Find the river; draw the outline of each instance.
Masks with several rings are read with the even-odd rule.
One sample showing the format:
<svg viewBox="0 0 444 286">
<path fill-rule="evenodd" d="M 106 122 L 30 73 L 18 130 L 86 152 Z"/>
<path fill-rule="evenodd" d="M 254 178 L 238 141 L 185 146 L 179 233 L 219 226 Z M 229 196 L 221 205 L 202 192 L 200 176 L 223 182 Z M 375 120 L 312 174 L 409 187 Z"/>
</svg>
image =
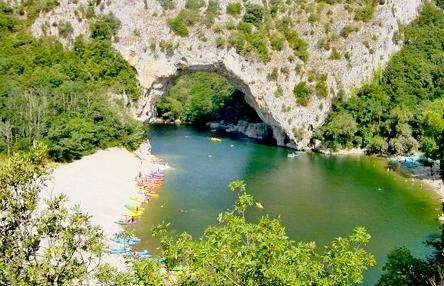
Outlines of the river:
<svg viewBox="0 0 444 286">
<path fill-rule="evenodd" d="M 227 190 L 228 182 L 237 179 L 245 180 L 249 192 L 264 206 L 263 210 L 255 209 L 250 216 L 251 220 L 265 213 L 280 217 L 290 238 L 295 240 L 314 241 L 319 245 L 326 244 L 335 237 L 349 235 L 355 226 L 365 226 L 372 237 L 368 248 L 376 256 L 377 266 L 365 273 L 364 285 L 374 285 L 380 275 L 387 254 L 397 246 L 406 246 L 412 249 L 414 254 L 424 256 L 427 251 L 422 242 L 438 229 L 437 216 L 439 205 L 438 196 L 433 192 L 396 173 L 388 171 L 382 160 L 365 156 L 329 156 L 307 153 L 293 159 L 287 158 L 290 149 L 258 144 L 250 140 L 225 138 L 219 144 L 209 141 L 209 132 L 188 127 L 164 126 L 152 126 L 149 134 L 154 154 L 164 159 L 173 168 L 166 172 L 165 185 L 160 191 L 160 195 L 145 206 L 145 212 L 138 223 L 130 228 L 143 240 L 138 248 L 155 252 L 158 244 L 150 235 L 151 227 L 163 221 L 171 223 L 172 229 L 178 232 L 186 231 L 196 237 L 209 225 L 216 223 L 217 214 L 230 207 L 234 201 L 234 195 Z"/>
</svg>

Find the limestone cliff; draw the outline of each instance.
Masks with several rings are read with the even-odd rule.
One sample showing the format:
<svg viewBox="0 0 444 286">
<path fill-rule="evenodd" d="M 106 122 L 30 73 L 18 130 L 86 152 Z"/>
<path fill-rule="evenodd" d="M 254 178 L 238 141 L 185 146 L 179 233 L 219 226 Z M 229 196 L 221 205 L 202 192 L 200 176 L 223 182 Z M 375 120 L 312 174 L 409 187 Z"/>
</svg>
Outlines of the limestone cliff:
<svg viewBox="0 0 444 286">
<path fill-rule="evenodd" d="M 370 79 L 374 72 L 388 61 L 391 54 L 399 49 L 401 43 L 395 39 L 400 26 L 412 21 L 417 15 L 421 0 L 381 0 L 375 4 L 375 11 L 371 18 L 364 21 L 359 19 L 349 4 L 337 2 L 330 4 L 307 1 L 296 2 L 288 1 L 270 18 L 272 22 L 286 17 L 292 19 L 291 27 L 306 44 L 307 58 L 297 57 L 288 43 L 281 49 L 270 50 L 265 61 L 250 53 L 241 52 L 234 47 L 222 44 L 221 39 L 231 40 L 234 34 L 230 31 L 243 19 L 226 14 L 226 6 L 233 1 L 225 0 L 218 1 L 219 11 L 210 25 L 192 24 L 189 28 L 189 36 L 177 36 L 168 24 L 169 19 L 175 18 L 186 5 L 184 0 L 177 0 L 175 6 L 165 10 L 157 0 L 109 0 L 95 1 L 97 5 L 93 7 L 95 14 L 112 14 L 122 22 L 114 46 L 135 68 L 144 91 L 139 101 L 128 104 L 138 119 L 148 121 L 154 117 L 156 99 L 162 95 L 177 75 L 188 70 L 204 70 L 215 71 L 225 76 L 245 94 L 246 101 L 253 107 L 264 122 L 271 126 L 278 144 L 306 149 L 313 131 L 323 123 L 334 96 L 343 92 L 347 95 L 355 87 Z M 88 0 L 62 0 L 59 6 L 52 11 L 41 15 L 35 22 L 32 28 L 34 34 L 60 35 L 56 23 L 70 22 L 73 28 L 68 38 L 61 40 L 67 44 L 78 35 L 88 35 L 89 19 L 84 15 Z M 295 99 L 293 87 L 301 81 L 307 82 L 311 95 L 308 102 L 303 105 Z M 319 91 L 318 86 L 321 76 L 326 83 L 325 94 Z M 193 11 L 204 14 L 206 5 Z M 274 27 L 271 23 L 270 30 L 265 30 L 271 34 Z M 255 1 L 266 6 L 271 3 Z"/>
</svg>

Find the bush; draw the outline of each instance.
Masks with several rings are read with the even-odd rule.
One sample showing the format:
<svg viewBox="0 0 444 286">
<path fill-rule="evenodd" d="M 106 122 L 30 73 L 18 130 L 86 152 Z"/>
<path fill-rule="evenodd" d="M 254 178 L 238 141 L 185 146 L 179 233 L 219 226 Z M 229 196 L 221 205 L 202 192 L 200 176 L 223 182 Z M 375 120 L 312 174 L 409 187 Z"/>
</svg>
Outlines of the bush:
<svg viewBox="0 0 444 286">
<path fill-rule="evenodd" d="M 310 98 L 310 90 L 306 83 L 305 82 L 301 82 L 297 84 L 296 84 L 293 89 L 293 93 L 296 98 L 298 104 L 305 106 L 307 106 L 309 102 Z"/>
<path fill-rule="evenodd" d="M 159 3 L 164 10 L 170 10 L 175 8 L 176 6 L 176 1 L 174 0 L 158 0 Z"/>
<path fill-rule="evenodd" d="M 178 35 L 184 37 L 189 35 L 189 32 L 187 27 L 180 18 L 177 17 L 169 20 L 168 21 L 168 25 L 173 32 Z"/>
<path fill-rule="evenodd" d="M 206 5 L 204 0 L 187 0 L 185 6 L 185 8 L 193 10 L 198 10 Z"/>
<path fill-rule="evenodd" d="M 260 5 L 256 4 L 247 4 L 245 8 L 245 13 L 243 19 L 245 22 L 250 23 L 256 25 L 258 25 L 262 23 L 264 16 L 264 7 Z"/>
<path fill-rule="evenodd" d="M 358 130 L 357 124 L 354 118 L 349 114 L 345 112 L 339 112 L 328 118 L 326 123 L 321 130 L 322 130 L 322 134 L 318 137 L 324 141 L 326 146 L 334 149 L 341 148 L 353 147 L 355 139 L 355 135 Z"/>
<path fill-rule="evenodd" d="M 345 26 L 344 27 L 341 31 L 340 34 L 343 38 L 347 38 L 351 33 L 358 31 L 358 30 L 357 26 L 350 24 L 349 24 Z"/>
<path fill-rule="evenodd" d="M 195 239 L 186 233 L 178 235 L 169 230 L 168 225 L 163 224 L 155 227 L 152 234 L 160 240 L 159 256 L 164 260 L 164 266 L 157 262 L 159 258 L 134 260 L 135 265 L 130 271 L 122 273 L 115 270 L 107 270 L 108 275 L 102 276 L 99 281 L 112 285 L 122 285 L 122 280 L 129 281 L 131 285 L 262 285 L 327 285 L 334 280 L 336 285 L 348 285 L 360 283 L 363 279 L 363 272 L 375 264 L 375 258 L 365 249 L 370 237 L 364 227 L 356 227 L 350 236 L 335 239 L 325 247 L 317 247 L 313 242 L 298 242 L 289 239 L 284 227 L 279 219 L 268 216 L 259 217 L 256 221 L 248 221 L 244 216 L 255 203 L 254 197 L 247 193 L 245 182 L 235 181 L 229 184 L 229 190 L 238 194 L 232 209 L 219 214 L 218 223 L 204 230 L 201 236 Z M 177 276 L 162 274 L 171 269 L 177 269 Z"/>
<path fill-rule="evenodd" d="M 62 22 L 58 24 L 58 28 L 59 34 L 61 37 L 66 38 L 73 32 L 73 28 L 71 23 L 69 22 Z"/>
<path fill-rule="evenodd" d="M 118 29 L 119 29 L 121 24 L 120 21 L 111 14 L 107 14 L 109 15 L 99 15 L 93 22 L 90 27 L 91 33 L 91 37 L 95 39 L 107 40 L 111 40 L 116 37 Z"/>
<path fill-rule="evenodd" d="M 238 2 L 230 2 L 232 3 L 228 3 L 226 7 L 226 11 L 229 15 L 236 16 L 240 15 L 242 11 L 242 4 Z"/>
<path fill-rule="evenodd" d="M 388 149 L 388 144 L 386 139 L 378 135 L 371 138 L 370 139 L 366 147 L 367 149 L 367 153 L 370 154 L 386 154 Z"/>
<path fill-rule="evenodd" d="M 371 19 L 372 19 L 376 9 L 377 3 L 377 1 L 375 0 L 369 0 L 365 2 L 365 4 L 356 11 L 354 16 L 355 20 L 362 21 L 367 21 Z"/>
<path fill-rule="evenodd" d="M 291 30 L 287 30 L 284 34 L 289 45 L 293 50 L 296 56 L 298 56 L 301 60 L 306 61 L 308 58 L 308 52 L 307 48 L 308 46 L 306 42 L 298 36 L 297 32 Z"/>
<path fill-rule="evenodd" d="M 326 98 L 328 95 L 327 77 L 326 75 L 322 75 L 317 83 L 315 87 L 317 94 L 323 98 Z"/>
<path fill-rule="evenodd" d="M 192 26 L 195 24 L 199 21 L 199 14 L 194 11 L 185 9 L 180 11 L 180 12 L 175 18 L 168 20 L 168 24 L 169 26 L 175 34 L 182 36 L 188 36 L 189 34 L 187 26 L 188 27 Z"/>
<path fill-rule="evenodd" d="M 271 35 L 269 39 L 272 49 L 278 51 L 282 51 L 284 47 L 284 39 L 276 35 Z"/>
</svg>

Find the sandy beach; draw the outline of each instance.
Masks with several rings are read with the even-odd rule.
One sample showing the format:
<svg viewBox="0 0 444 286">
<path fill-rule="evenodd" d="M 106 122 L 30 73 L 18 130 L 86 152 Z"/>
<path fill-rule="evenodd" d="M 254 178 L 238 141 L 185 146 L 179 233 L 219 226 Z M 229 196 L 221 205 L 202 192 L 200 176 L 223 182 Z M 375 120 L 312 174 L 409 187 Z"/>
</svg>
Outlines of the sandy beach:
<svg viewBox="0 0 444 286">
<path fill-rule="evenodd" d="M 93 223 L 101 226 L 105 234 L 108 238 L 114 234 L 121 231 L 121 227 L 114 222 L 123 217 L 125 210 L 124 205 L 130 203 L 130 197 L 136 195 L 138 191 L 135 183 L 135 179 L 141 171 L 148 174 L 150 171 L 163 170 L 169 167 L 163 164 L 154 156 L 150 155 L 146 149 L 141 148 L 137 151 L 133 153 L 121 148 L 110 148 L 108 149 L 99 151 L 74 162 L 57 166 L 54 171 L 48 183 L 48 186 L 44 193 L 44 197 L 49 197 L 55 194 L 66 194 L 69 205 L 73 205 L 78 204 L 82 210 L 90 215 Z M 116 255 L 106 256 L 105 261 L 110 263 L 119 268 L 123 265 L 123 259 Z"/>
</svg>

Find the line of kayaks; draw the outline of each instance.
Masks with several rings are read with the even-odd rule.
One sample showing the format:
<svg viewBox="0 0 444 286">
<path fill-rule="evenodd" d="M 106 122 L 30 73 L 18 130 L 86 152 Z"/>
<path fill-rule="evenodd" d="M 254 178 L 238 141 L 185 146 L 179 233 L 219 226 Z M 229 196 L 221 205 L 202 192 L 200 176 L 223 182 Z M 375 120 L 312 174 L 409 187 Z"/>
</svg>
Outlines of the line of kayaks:
<svg viewBox="0 0 444 286">
<path fill-rule="evenodd" d="M 133 251 L 131 247 L 131 246 L 136 244 L 140 242 L 140 238 L 133 236 L 127 237 L 116 235 L 115 235 L 109 239 L 116 244 L 118 244 L 117 245 L 108 249 L 109 254 L 114 254 L 127 256 L 131 256 L 139 258 L 151 258 L 151 254 L 146 250 L 138 251 Z"/>
</svg>

